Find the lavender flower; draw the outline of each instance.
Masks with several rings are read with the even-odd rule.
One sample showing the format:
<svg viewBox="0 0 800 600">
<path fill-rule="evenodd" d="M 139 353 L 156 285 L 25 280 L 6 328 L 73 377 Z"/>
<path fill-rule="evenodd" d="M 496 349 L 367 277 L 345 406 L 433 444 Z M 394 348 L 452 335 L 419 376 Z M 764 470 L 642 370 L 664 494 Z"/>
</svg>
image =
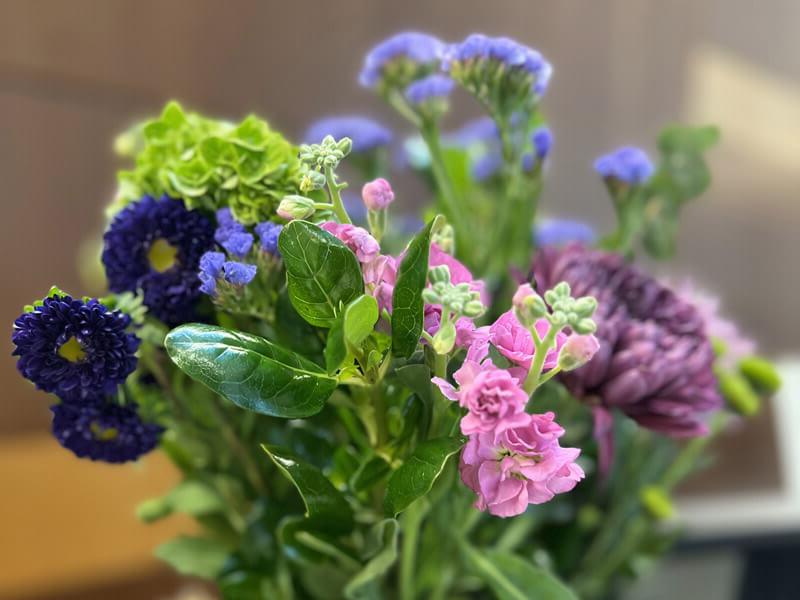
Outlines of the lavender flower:
<svg viewBox="0 0 800 600">
<path fill-rule="evenodd" d="M 434 71 L 445 47 L 442 41 L 431 35 L 414 31 L 399 33 L 385 40 L 373 48 L 365 58 L 364 66 L 359 76 L 359 82 L 366 88 L 393 87 L 406 88 L 409 83 Z"/>
<path fill-rule="evenodd" d="M 437 74 L 433 74 L 411 83 L 405 90 L 405 97 L 411 104 L 418 105 L 422 104 L 430 100 L 447 98 L 452 91 L 455 82 L 450 78 L 444 75 Z"/>
<path fill-rule="evenodd" d="M 352 142 L 351 153 L 363 153 L 390 144 L 394 138 L 391 130 L 378 122 L 363 116 L 355 115 L 329 116 L 318 120 L 311 124 L 304 134 L 304 142 L 308 144 L 319 143 L 329 134 L 336 139 L 350 138 Z"/>
<path fill-rule="evenodd" d="M 683 300 L 672 291 L 630 265 L 620 255 L 587 249 L 577 244 L 565 248 L 545 247 L 537 254 L 534 265 L 534 275 L 539 289 L 547 289 L 561 281 L 569 282 L 575 295 L 591 295 L 597 298 L 599 307 L 594 316 L 598 326 L 596 335 L 600 342 L 600 350 L 588 364 L 563 376 L 563 381 L 574 394 L 590 401 L 598 401 L 606 408 L 617 407 L 643 426 L 677 437 L 695 436 L 707 433 L 704 416 L 722 405 L 713 369 L 714 353 L 705 332 L 703 320 L 696 308 Z"/>
<path fill-rule="evenodd" d="M 595 170 L 606 179 L 615 179 L 631 185 L 637 185 L 645 182 L 654 174 L 654 167 L 648 156 L 642 149 L 631 146 L 619 148 L 608 154 L 599 157 L 594 164 Z"/>
<path fill-rule="evenodd" d="M 534 230 L 534 238 L 537 246 L 562 245 L 572 242 L 578 242 L 589 245 L 594 243 L 597 237 L 593 228 L 588 224 L 580 221 L 565 219 L 544 219 L 537 223 Z"/>
</svg>

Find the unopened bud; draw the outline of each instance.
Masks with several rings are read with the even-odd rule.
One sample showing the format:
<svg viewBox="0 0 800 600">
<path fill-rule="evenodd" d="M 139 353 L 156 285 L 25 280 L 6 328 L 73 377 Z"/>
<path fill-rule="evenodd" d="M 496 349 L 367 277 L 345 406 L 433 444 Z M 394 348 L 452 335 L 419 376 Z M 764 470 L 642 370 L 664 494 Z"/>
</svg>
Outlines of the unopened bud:
<svg viewBox="0 0 800 600">
<path fill-rule="evenodd" d="M 570 371 L 579 368 L 590 361 L 600 348 L 600 343 L 594 335 L 586 335 L 572 334 L 567 339 L 560 351 L 558 358 L 558 364 L 561 369 L 565 371 Z"/>
<path fill-rule="evenodd" d="M 645 509 L 649 512 L 652 517 L 658 520 L 666 520 L 673 516 L 675 512 L 674 506 L 667 491 L 663 487 L 654 485 L 642 487 L 640 494 L 640 500 Z"/>
<path fill-rule="evenodd" d="M 594 313 L 598 305 L 597 300 L 591 296 L 585 296 L 577 299 L 574 305 L 574 310 L 580 317 L 591 317 Z"/>
<path fill-rule="evenodd" d="M 321 189 L 326 185 L 326 180 L 324 175 L 318 171 L 310 170 L 305 173 L 301 179 L 299 186 L 301 192 L 307 193 Z"/>
<path fill-rule="evenodd" d="M 449 267 L 446 265 L 441 265 L 430 268 L 429 273 L 429 278 L 432 284 L 449 284 L 451 280 L 450 275 Z"/>
<path fill-rule="evenodd" d="M 435 289 L 429 288 L 425 288 L 422 292 L 423 301 L 427 304 L 435 305 L 436 304 L 441 304 L 441 298 Z"/>
<path fill-rule="evenodd" d="M 442 324 L 442 325 L 433 337 L 433 348 L 436 353 L 441 355 L 448 354 L 453 348 L 455 344 L 456 334 L 456 329 L 453 322 L 448 320 Z"/>
<path fill-rule="evenodd" d="M 571 324 L 571 326 L 575 333 L 583 335 L 590 334 L 594 333 L 597 329 L 597 325 L 592 319 L 588 318 L 583 318 Z"/>
<path fill-rule="evenodd" d="M 756 356 L 751 356 L 741 360 L 738 366 L 740 372 L 755 388 L 769 394 L 775 393 L 781 387 L 781 379 L 773 364 L 766 359 Z"/>
<path fill-rule="evenodd" d="M 150 523 L 168 516 L 173 512 L 171 504 L 166 498 L 153 498 L 141 502 L 136 508 L 136 515 L 143 523 Z"/>
<path fill-rule="evenodd" d="M 547 314 L 547 308 L 542 298 L 535 292 L 530 284 L 522 284 L 516 291 L 512 299 L 514 313 L 518 321 L 525 327 L 532 327 L 536 321 Z"/>
<path fill-rule="evenodd" d="M 344 137 L 337 142 L 336 147 L 339 152 L 341 152 L 343 158 L 351 153 L 352 147 L 352 140 L 348 137 Z"/>
<path fill-rule="evenodd" d="M 449 224 L 444 224 L 433 236 L 433 242 L 444 252 L 451 254 L 455 251 L 455 236 L 453 227 Z"/>
<path fill-rule="evenodd" d="M 366 207 L 370 210 L 376 211 L 385 209 L 394 201 L 395 197 L 392 187 L 386 179 L 379 178 L 365 184 L 362 188 L 362 199 Z"/>
<path fill-rule="evenodd" d="M 743 416 L 752 416 L 758 413 L 761 403 L 760 398 L 751 387 L 747 379 L 738 373 L 726 372 L 718 373 L 719 390 L 725 399 L 730 407 Z"/>
<path fill-rule="evenodd" d="M 315 210 L 314 201 L 303 196 L 295 195 L 290 195 L 283 198 L 277 210 L 277 214 L 281 217 L 288 220 L 297 219 L 304 219 L 309 217 L 314 214 Z"/>
<path fill-rule="evenodd" d="M 480 316 L 485 312 L 486 308 L 480 300 L 471 300 L 465 304 L 463 312 L 463 316 L 471 318 L 476 318 Z"/>
</svg>

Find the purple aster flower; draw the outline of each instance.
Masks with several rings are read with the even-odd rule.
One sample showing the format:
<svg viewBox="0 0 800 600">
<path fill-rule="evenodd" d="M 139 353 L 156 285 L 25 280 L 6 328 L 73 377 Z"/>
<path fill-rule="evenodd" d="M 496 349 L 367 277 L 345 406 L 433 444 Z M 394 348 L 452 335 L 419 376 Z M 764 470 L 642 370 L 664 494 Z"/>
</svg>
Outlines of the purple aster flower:
<svg viewBox="0 0 800 600">
<path fill-rule="evenodd" d="M 279 234 L 284 226 L 268 221 L 257 224 L 254 229 L 256 234 L 259 238 L 259 242 L 262 250 L 275 256 L 280 256 L 278 245 Z"/>
<path fill-rule="evenodd" d="M 563 245 L 573 242 L 579 242 L 583 244 L 590 245 L 596 241 L 596 234 L 593 228 L 587 223 L 579 221 L 566 219 L 544 219 L 536 224 L 534 232 L 536 246 Z"/>
<path fill-rule="evenodd" d="M 575 296 L 593 295 L 600 304 L 594 318 L 598 326 L 596 335 L 600 342 L 600 350 L 589 363 L 563 376 L 563 381 L 575 395 L 607 408 L 616 407 L 645 427 L 677 437 L 698 436 L 707 432 L 704 416 L 722 406 L 713 369 L 714 353 L 705 331 L 702 317 L 695 307 L 683 300 L 671 290 L 627 263 L 621 255 L 588 249 L 575 243 L 565 248 L 545 247 L 536 254 L 534 274 L 538 289 L 549 289 L 562 280 L 568 282 Z"/>
<path fill-rule="evenodd" d="M 216 292 L 217 279 L 221 273 L 225 258 L 224 253 L 213 251 L 207 251 L 201 258 L 199 262 L 199 271 L 198 276 L 201 282 L 200 291 L 208 295 L 214 295 Z"/>
<path fill-rule="evenodd" d="M 537 96 L 544 95 L 552 73 L 552 67 L 537 51 L 506 37 L 491 37 L 481 34 L 472 34 L 459 44 L 450 45 L 444 53 L 443 68 L 464 84 L 474 93 L 479 91 L 478 86 L 470 83 L 470 79 L 490 81 L 489 72 L 479 64 L 484 62 L 502 65 L 505 72 L 504 77 L 522 76 L 526 78 L 525 86 Z M 493 75 L 498 71 L 490 67 Z"/>
<path fill-rule="evenodd" d="M 595 170 L 605 178 L 612 178 L 631 185 L 636 185 L 646 182 L 653 174 L 655 169 L 647 154 L 640 148 L 629 146 L 619 148 L 608 154 L 599 157 L 594 164 Z"/>
<path fill-rule="evenodd" d="M 226 261 L 223 265 L 222 269 L 224 280 L 233 285 L 242 286 L 246 285 L 252 281 L 256 274 L 257 270 L 257 266 L 234 261 Z"/>
<path fill-rule="evenodd" d="M 104 249 L 102 255 L 110 290 L 117 293 L 127 291 L 143 294 L 143 301 L 153 315 L 168 325 L 176 325 L 195 318 L 195 308 L 200 295 L 197 269 L 200 256 L 213 246 L 214 226 L 200 211 L 186 209 L 183 201 L 164 196 L 157 200 L 148 195 L 116 214 L 104 237 Z"/>
<path fill-rule="evenodd" d="M 410 82 L 433 71 L 441 57 L 445 46 L 442 41 L 431 35 L 418 32 L 401 32 L 376 45 L 367 55 L 359 79 L 360 84 L 368 88 L 374 88 L 383 83 L 387 83 L 405 88 Z"/>
<path fill-rule="evenodd" d="M 249 253 L 254 241 L 254 238 L 252 234 L 245 232 L 236 232 L 229 235 L 225 241 L 221 243 L 222 247 L 230 254 L 237 258 L 243 258 Z"/>
<path fill-rule="evenodd" d="M 52 432 L 62 446 L 70 450 L 78 457 L 113 463 L 122 463 L 135 460 L 154 449 L 158 444 L 163 428 L 156 424 L 143 422 L 137 412 L 135 403 L 121 406 L 108 402 L 103 403 L 78 405 L 66 404 L 58 404 L 51 407 L 53 414 Z"/>
<path fill-rule="evenodd" d="M 390 144 L 394 138 L 391 130 L 378 122 L 363 116 L 355 115 L 341 115 L 323 118 L 316 121 L 309 126 L 303 138 L 306 144 L 320 143 L 326 135 L 331 135 L 337 140 L 346 137 L 350 138 L 352 142 L 352 153 L 359 153 L 366 152 Z"/>
<path fill-rule="evenodd" d="M 454 86 L 454 82 L 450 77 L 439 74 L 432 74 L 413 82 L 405 89 L 405 98 L 412 104 L 418 105 L 427 102 L 428 100 L 446 98 L 451 93 Z"/>
<path fill-rule="evenodd" d="M 110 311 L 95 299 L 84 301 L 74 299 L 67 295 L 55 295 L 44 299 L 41 305 L 19 316 L 15 322 L 11 341 L 16 345 L 12 355 L 18 356 L 17 368 L 22 375 L 34 383 L 38 389 L 57 394 L 67 401 L 81 401 L 90 396 L 113 393 L 136 367 L 137 359 L 135 354 L 140 342 L 138 337 L 126 331 L 131 323 L 131 317 L 119 311 Z"/>
</svg>

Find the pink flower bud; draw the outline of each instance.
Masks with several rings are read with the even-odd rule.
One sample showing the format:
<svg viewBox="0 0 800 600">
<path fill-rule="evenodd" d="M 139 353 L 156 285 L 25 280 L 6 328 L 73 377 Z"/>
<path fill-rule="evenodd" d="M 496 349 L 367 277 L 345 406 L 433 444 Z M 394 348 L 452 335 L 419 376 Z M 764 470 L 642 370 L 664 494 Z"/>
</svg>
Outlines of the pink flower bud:
<svg viewBox="0 0 800 600">
<path fill-rule="evenodd" d="M 592 334 L 584 335 L 572 334 L 567 339 L 559 354 L 558 363 L 564 371 L 568 371 L 576 369 L 590 361 L 600 348 L 599 340 Z"/>
<path fill-rule="evenodd" d="M 379 178 L 365 184 L 362 189 L 362 199 L 367 208 L 371 210 L 381 210 L 386 208 L 393 202 L 395 197 L 391 186 L 387 180 L 382 178 Z"/>
<path fill-rule="evenodd" d="M 515 308 L 519 309 L 523 309 L 523 302 L 526 298 L 535 294 L 535 292 L 530 284 L 526 283 L 519 286 L 517 290 L 514 294 L 512 299 L 512 303 Z"/>
</svg>

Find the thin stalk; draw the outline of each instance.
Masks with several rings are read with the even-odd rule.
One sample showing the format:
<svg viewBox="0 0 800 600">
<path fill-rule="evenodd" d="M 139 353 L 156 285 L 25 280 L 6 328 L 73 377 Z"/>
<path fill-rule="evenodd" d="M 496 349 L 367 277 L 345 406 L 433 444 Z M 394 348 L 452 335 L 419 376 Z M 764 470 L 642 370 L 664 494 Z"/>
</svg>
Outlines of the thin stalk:
<svg viewBox="0 0 800 600">
<path fill-rule="evenodd" d="M 243 445 L 230 422 L 224 409 L 220 406 L 218 398 L 215 397 L 211 405 L 216 417 L 220 424 L 223 436 L 241 463 L 247 478 L 255 490 L 262 496 L 268 496 L 268 489 L 264 480 L 252 456 Z"/>
<path fill-rule="evenodd" d="M 540 383 L 540 378 L 542 370 L 547 353 L 552 346 L 558 332 L 559 328 L 551 325 L 545 337 L 540 342 L 534 327 L 531 327 L 535 350 L 534 356 L 523 389 L 527 392 L 529 396 L 534 392 Z"/>
<path fill-rule="evenodd" d="M 352 223 L 341 199 L 340 190 L 346 186 L 336 183 L 334 172 L 330 167 L 325 167 L 325 176 L 331 200 L 333 207 L 333 211 L 339 219 L 342 224 L 350 224 Z"/>
<path fill-rule="evenodd" d="M 414 600 L 416 596 L 415 590 L 416 568 L 416 558 L 419 541 L 420 526 L 427 511 L 423 501 L 418 500 L 410 505 L 403 514 L 402 521 L 402 530 L 403 534 L 399 572 L 399 582 L 400 600 Z"/>
</svg>

